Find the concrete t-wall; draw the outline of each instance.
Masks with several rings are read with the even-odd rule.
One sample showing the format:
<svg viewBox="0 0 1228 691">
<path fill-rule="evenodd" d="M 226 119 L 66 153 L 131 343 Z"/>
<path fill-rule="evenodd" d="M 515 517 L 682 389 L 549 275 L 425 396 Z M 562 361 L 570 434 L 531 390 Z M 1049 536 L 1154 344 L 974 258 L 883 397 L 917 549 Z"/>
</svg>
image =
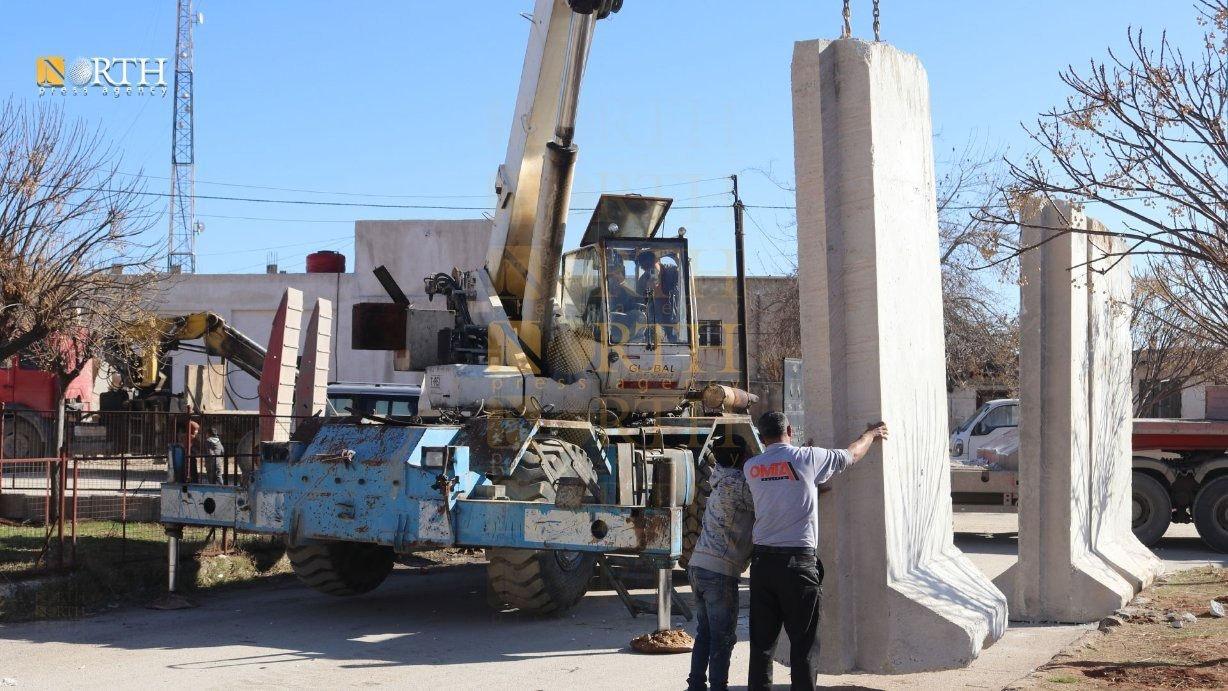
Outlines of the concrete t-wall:
<svg viewBox="0 0 1228 691">
<path fill-rule="evenodd" d="M 1006 599 L 953 544 L 948 462 L 944 345 L 935 192 L 927 79 L 919 60 L 886 44 L 842 40 L 797 42 L 792 72 L 801 308 L 807 431 L 821 446 L 845 446 L 875 420 L 885 420 L 893 431 L 891 440 L 872 449 L 866 459 L 833 481 L 833 491 L 820 500 L 820 553 L 827 569 L 821 631 L 821 666 L 828 671 L 906 672 L 964 666 L 1005 632 Z"/>
<path fill-rule="evenodd" d="M 1023 246 L 1037 246 L 1021 256 L 1020 451 L 1019 560 L 995 581 L 1009 597 L 1012 620 L 1082 622 L 1100 619 L 1125 604 L 1154 574 L 1153 565 L 1129 534 L 1131 351 L 1129 328 L 1129 264 L 1119 264 L 1105 276 L 1089 275 L 1089 260 L 1104 254 L 1089 243 L 1086 231 L 1090 223 L 1080 209 L 1066 202 L 1046 203 L 1031 202 L 1021 233 Z"/>
</svg>

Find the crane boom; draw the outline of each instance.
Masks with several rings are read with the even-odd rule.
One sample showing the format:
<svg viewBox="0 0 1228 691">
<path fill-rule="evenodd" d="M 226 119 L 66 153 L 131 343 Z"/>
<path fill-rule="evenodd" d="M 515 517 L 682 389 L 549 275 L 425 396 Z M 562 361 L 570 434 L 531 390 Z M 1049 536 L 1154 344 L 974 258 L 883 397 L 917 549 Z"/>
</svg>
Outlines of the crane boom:
<svg viewBox="0 0 1228 691">
<path fill-rule="evenodd" d="M 566 0 L 537 0 L 505 162 L 498 170 L 496 185 L 498 200 L 487 256 L 487 271 L 528 356 L 539 364 L 543 358 L 550 323 L 549 304 L 556 288 L 576 152 L 573 138 L 579 90 L 596 20 L 610 10 L 590 9 L 586 14 Z"/>
</svg>

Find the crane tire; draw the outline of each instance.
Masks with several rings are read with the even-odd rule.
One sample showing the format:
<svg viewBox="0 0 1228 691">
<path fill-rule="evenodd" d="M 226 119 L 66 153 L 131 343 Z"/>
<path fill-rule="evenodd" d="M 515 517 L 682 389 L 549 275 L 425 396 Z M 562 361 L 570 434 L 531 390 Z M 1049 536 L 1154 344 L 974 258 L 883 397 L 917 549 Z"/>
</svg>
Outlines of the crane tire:
<svg viewBox="0 0 1228 691">
<path fill-rule="evenodd" d="M 377 588 L 393 570 L 394 552 L 391 547 L 368 543 L 338 541 L 287 547 L 287 554 L 296 575 L 303 583 L 320 592 L 335 596 L 350 596 L 363 594 Z"/>
<path fill-rule="evenodd" d="M 709 451 L 703 455 L 696 464 L 696 475 L 697 489 L 694 501 L 686 507 L 683 516 L 682 554 L 679 559 L 679 565 L 684 569 L 688 567 L 689 560 L 698 541 L 702 528 L 703 517 L 708 499 L 712 490 L 710 480 L 715 461 L 714 455 Z"/>
<path fill-rule="evenodd" d="M 559 614 L 575 606 L 586 593 L 596 565 L 597 555 L 590 552 L 504 548 L 488 548 L 486 552 L 489 563 L 487 569 L 488 601 L 492 607 L 501 610 L 514 609 L 524 613 L 539 615 Z M 498 483 L 506 488 L 509 499 L 553 503 L 555 496 L 554 482 L 560 477 L 578 477 L 595 484 L 598 475 L 581 447 L 556 439 L 543 439 L 534 441 L 509 476 L 500 479 Z"/>
</svg>

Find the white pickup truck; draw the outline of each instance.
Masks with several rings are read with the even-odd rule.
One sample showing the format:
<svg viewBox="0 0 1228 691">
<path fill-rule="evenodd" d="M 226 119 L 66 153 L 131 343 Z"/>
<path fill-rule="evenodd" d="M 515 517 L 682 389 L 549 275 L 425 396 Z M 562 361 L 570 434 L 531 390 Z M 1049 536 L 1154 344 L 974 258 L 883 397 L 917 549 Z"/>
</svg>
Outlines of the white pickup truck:
<svg viewBox="0 0 1228 691">
<path fill-rule="evenodd" d="M 1171 522 L 1194 523 L 1202 540 L 1217 551 L 1228 552 L 1228 421 L 1134 419 L 1132 431 L 1133 460 L 1132 525 L 1135 534 L 1145 545 L 1153 545 L 1163 536 Z M 1019 400 L 1001 399 L 986 403 L 953 431 L 950 438 L 952 499 L 955 510 L 973 512 L 1016 512 L 1018 500 L 1018 440 Z"/>
</svg>

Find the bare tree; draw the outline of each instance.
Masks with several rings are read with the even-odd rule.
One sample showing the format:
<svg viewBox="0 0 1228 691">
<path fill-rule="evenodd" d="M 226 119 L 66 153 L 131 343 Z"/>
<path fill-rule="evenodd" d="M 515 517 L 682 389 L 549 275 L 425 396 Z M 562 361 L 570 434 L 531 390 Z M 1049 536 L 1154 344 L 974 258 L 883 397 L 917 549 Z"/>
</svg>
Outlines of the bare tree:
<svg viewBox="0 0 1228 691">
<path fill-rule="evenodd" d="M 984 270 L 1002 248 L 1010 246 L 1014 239 L 1005 225 L 987 217 L 986 210 L 995 206 L 1005 181 L 997 165 L 1000 155 L 970 141 L 961 147 L 952 149 L 941 167 L 945 172 L 936 182 L 946 348 L 947 385 L 951 388 L 985 380 L 1013 390 L 1017 379 L 1018 321 L 1003 291 L 1003 284 L 1014 285 L 1016 266 L 1008 260 L 994 264 L 994 270 Z M 801 355 L 797 280 L 778 285 L 762 299 L 772 306 L 787 327 L 760 335 L 757 356 L 759 376 L 782 378 L 782 359 Z M 761 171 L 783 189 L 794 190 L 793 184 L 776 180 L 769 171 Z M 795 263 L 791 275 L 796 278 Z"/>
<path fill-rule="evenodd" d="M 1134 341 L 1134 375 L 1137 383 L 1134 394 L 1134 414 L 1139 417 L 1174 414 L 1161 408 L 1163 403 L 1190 387 L 1201 383 L 1218 384 L 1228 380 L 1228 361 L 1224 356 L 1224 350 L 1205 336 L 1194 322 L 1179 310 L 1172 309 L 1169 287 L 1162 276 L 1144 274 L 1135 277 L 1131 329 Z"/>
<path fill-rule="evenodd" d="M 1014 286 L 1017 281 L 1017 264 L 1011 260 L 992 262 L 1003 247 L 1015 242 L 1010 227 L 988 218 L 987 210 L 997 206 L 1005 178 L 997 163 L 999 156 L 969 142 L 960 150 L 954 150 L 944 166 L 945 174 L 937 180 L 937 195 L 947 378 L 949 390 L 987 380 L 1010 391 L 1016 387 L 1018 372 L 1018 320 L 1004 292 L 1006 286 Z"/>
<path fill-rule="evenodd" d="M 1148 258 L 1163 274 L 1169 304 L 1223 346 L 1228 346 L 1228 310 L 1225 306 L 1228 266 L 1228 48 L 1228 0 L 1195 0 L 1196 21 L 1204 28 L 1201 44 L 1184 49 L 1171 43 L 1166 32 L 1151 40 L 1141 29 L 1130 29 L 1127 53 L 1109 50 L 1107 60 L 1091 60 L 1085 70 L 1068 67 L 1060 76 L 1071 92 L 1063 106 L 1045 112 L 1028 132 L 1040 151 L 1008 166 L 1014 181 L 1007 191 L 1010 203 L 981 215 L 987 221 L 1018 224 L 1026 200 L 1072 199 L 1105 208 L 1121 218 L 1119 230 L 1082 230 L 1125 238 L 1127 253 Z M 1006 255 L 1030 249 L 1015 245 Z M 1046 237 L 1071 230 L 1062 226 Z"/>
<path fill-rule="evenodd" d="M 99 132 L 79 122 L 66 123 L 60 108 L 49 106 L 25 107 L 9 102 L 0 113 L 0 296 L 0 363 L 19 353 L 39 366 L 59 375 L 62 385 L 80 373 L 85 365 L 147 322 L 146 304 L 158 278 L 151 266 L 153 251 L 142 239 L 154 220 L 135 178 L 118 173 L 119 156 L 107 146 Z"/>
</svg>

